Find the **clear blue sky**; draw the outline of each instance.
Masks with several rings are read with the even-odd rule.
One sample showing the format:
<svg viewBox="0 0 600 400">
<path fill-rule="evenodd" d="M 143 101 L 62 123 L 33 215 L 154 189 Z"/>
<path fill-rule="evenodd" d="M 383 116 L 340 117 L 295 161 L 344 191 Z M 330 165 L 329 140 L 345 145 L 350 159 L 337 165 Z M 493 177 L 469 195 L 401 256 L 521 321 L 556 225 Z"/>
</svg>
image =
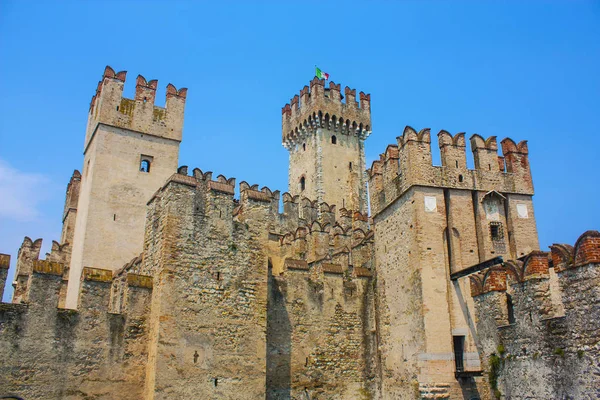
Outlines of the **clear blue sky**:
<svg viewBox="0 0 600 400">
<path fill-rule="evenodd" d="M 367 160 L 370 164 L 409 124 L 417 129 L 431 127 L 434 141 L 440 129 L 457 132 L 528 140 L 536 194 L 534 203 L 542 249 L 554 242 L 573 243 L 584 230 L 600 228 L 598 128 L 600 124 L 600 2 L 571 1 L 501 2 L 294 2 L 244 2 L 108 1 L 38 2 L 1 0 L 0 5 L 0 243 L 0 251 L 15 255 L 25 235 L 44 238 L 44 252 L 60 234 L 65 187 L 73 170 L 81 168 L 83 141 L 89 103 L 105 65 L 129 72 L 125 95 L 132 96 L 136 74 L 159 80 L 158 105 L 163 105 L 166 83 L 189 88 L 180 163 L 284 191 L 287 187 L 287 153 L 280 143 L 281 107 L 313 77 L 315 64 L 331 75 L 331 80 L 372 94 L 373 133 L 367 141 Z M 436 141 L 432 145 L 435 163 L 440 164 Z"/>
</svg>

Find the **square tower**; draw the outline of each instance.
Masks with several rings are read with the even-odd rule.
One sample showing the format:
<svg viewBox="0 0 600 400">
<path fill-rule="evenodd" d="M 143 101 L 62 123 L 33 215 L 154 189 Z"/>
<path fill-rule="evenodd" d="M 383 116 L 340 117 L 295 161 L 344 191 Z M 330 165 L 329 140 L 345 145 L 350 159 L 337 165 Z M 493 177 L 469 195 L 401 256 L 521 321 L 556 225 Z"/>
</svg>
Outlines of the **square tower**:
<svg viewBox="0 0 600 400">
<path fill-rule="evenodd" d="M 360 93 L 360 103 L 356 103 L 356 89 L 345 88 L 345 102 L 340 90 L 340 86 L 330 81 L 329 88 L 325 88 L 325 82 L 315 77 L 310 83 L 310 88 L 306 85 L 282 110 L 282 143 L 289 152 L 289 193 L 332 205 L 363 213 L 367 213 L 367 182 L 364 147 L 364 142 L 371 132 L 370 103 L 370 94 Z"/>
<path fill-rule="evenodd" d="M 84 266 L 116 270 L 142 252 L 143 245 L 146 204 L 158 188 L 177 170 L 179 146 L 182 138 L 183 120 L 187 89 L 177 90 L 171 83 L 167 87 L 166 104 L 165 108 L 154 105 L 158 80 L 147 81 L 142 75 L 137 76 L 135 98 L 127 99 L 122 96 L 127 71 L 116 72 L 107 65 L 90 104 L 84 148 L 84 163 L 82 171 L 70 266 L 69 285 L 66 305 L 70 308 L 76 308 L 80 276 Z"/>
</svg>

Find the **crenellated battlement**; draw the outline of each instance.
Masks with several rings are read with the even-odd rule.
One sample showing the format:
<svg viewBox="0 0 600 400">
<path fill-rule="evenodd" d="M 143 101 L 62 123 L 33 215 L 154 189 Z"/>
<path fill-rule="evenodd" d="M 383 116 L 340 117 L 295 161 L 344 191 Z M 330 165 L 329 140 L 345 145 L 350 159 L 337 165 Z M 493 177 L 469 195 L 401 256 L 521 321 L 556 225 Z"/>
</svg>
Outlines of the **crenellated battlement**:
<svg viewBox="0 0 600 400">
<path fill-rule="evenodd" d="M 371 132 L 370 103 L 370 95 L 360 91 L 359 104 L 356 99 L 356 90 L 345 87 L 344 96 L 341 95 L 341 85 L 329 82 L 329 88 L 325 88 L 325 81 L 315 77 L 310 83 L 310 87 L 306 86 L 300 91 L 300 95 L 294 96 L 289 103 L 282 108 L 282 144 L 289 149 L 295 143 L 299 142 L 309 135 L 314 133 L 316 129 L 321 128 L 347 135 L 355 135 L 365 140 Z"/>
<path fill-rule="evenodd" d="M 473 190 L 532 195 L 533 191 L 526 140 L 517 145 L 509 138 L 503 140 L 502 152 L 504 156 L 498 156 L 498 147 L 495 135 L 486 139 L 477 134 L 471 135 L 470 142 L 475 169 L 467 169 L 467 162 L 465 133 L 461 132 L 454 135 L 443 129 L 437 134 L 442 166 L 432 166 L 431 141 L 430 129 L 426 128 L 418 131 L 408 125 L 397 139 L 397 145 L 388 145 L 385 152 L 381 154 L 379 160 L 375 160 L 367 171 L 369 179 L 370 193 L 372 210 L 375 215 L 413 186 L 421 186 Z"/>
<path fill-rule="evenodd" d="M 500 265 L 493 267 L 482 273 L 470 275 L 471 293 L 473 297 L 496 291 L 502 292 L 507 290 L 511 284 L 519 285 L 533 279 L 550 279 L 551 269 L 559 275 L 565 271 L 592 264 L 600 264 L 600 231 L 587 231 L 579 237 L 574 247 L 566 244 L 555 244 L 550 247 L 550 252 L 533 251 L 521 260 L 509 260 Z M 562 284 L 563 288 L 569 284 Z"/>
<path fill-rule="evenodd" d="M 600 231 L 587 231 L 581 235 L 574 246 L 559 244 L 552 245 L 549 252 L 536 251 L 519 260 L 511 260 L 470 277 L 471 291 L 475 305 L 475 319 L 479 340 L 478 349 L 481 359 L 500 362 L 500 369 L 491 364 L 487 366 L 494 376 L 498 390 L 514 397 L 559 398 L 565 393 L 574 393 L 573 398 L 587 397 L 582 393 L 594 393 L 596 378 L 581 372 L 593 369 L 598 357 L 598 331 L 600 327 L 598 285 L 600 281 Z M 528 376 L 527 385 L 523 384 L 522 376 Z M 553 383 L 539 385 L 533 382 L 538 381 Z"/>
<path fill-rule="evenodd" d="M 165 107 L 156 106 L 155 103 L 158 80 L 147 80 L 144 76 L 140 75 L 136 78 L 135 99 L 129 99 L 122 96 L 127 72 L 123 71 L 116 73 L 111 67 L 107 66 L 92 98 L 90 105 L 88 121 L 88 131 L 86 135 L 86 148 L 98 124 L 105 124 L 178 141 L 182 139 L 183 115 L 187 93 L 187 88 L 178 89 L 169 82 L 167 89 Z"/>
</svg>

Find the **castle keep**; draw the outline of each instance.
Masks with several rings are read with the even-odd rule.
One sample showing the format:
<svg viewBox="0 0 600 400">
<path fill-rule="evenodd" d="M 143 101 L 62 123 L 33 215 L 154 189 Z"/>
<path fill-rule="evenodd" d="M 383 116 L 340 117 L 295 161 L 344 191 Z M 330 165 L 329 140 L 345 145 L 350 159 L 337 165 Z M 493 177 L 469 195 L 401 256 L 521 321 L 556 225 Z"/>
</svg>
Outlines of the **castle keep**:
<svg viewBox="0 0 600 400">
<path fill-rule="evenodd" d="M 41 239 L 25 238 L 18 253 L 15 278 L 8 277 L 9 255 L 0 255 L 0 288 L 6 280 L 14 286 L 13 302 L 0 305 L 0 393 L 28 399 L 490 399 L 596 398 L 600 393 L 598 373 L 600 354 L 600 233 L 588 230 L 573 246 L 556 244 L 546 254 L 539 249 L 532 198 L 534 194 L 526 141 L 501 140 L 499 157 L 496 137 L 470 136 L 475 169 L 468 169 L 465 133 L 437 133 L 442 166 L 433 166 L 430 129 L 407 128 L 369 168 L 365 161 L 365 140 L 371 133 L 371 95 L 351 89 L 315 78 L 282 108 L 282 143 L 289 153 L 289 188 L 285 193 L 242 181 L 236 198 L 236 179 L 177 165 L 187 90 L 168 85 L 166 107 L 154 106 L 157 81 L 138 76 L 134 100 L 122 97 L 126 74 L 106 67 L 89 107 L 82 172 L 75 171 L 67 187 L 62 236 L 45 258 L 40 258 Z"/>
</svg>

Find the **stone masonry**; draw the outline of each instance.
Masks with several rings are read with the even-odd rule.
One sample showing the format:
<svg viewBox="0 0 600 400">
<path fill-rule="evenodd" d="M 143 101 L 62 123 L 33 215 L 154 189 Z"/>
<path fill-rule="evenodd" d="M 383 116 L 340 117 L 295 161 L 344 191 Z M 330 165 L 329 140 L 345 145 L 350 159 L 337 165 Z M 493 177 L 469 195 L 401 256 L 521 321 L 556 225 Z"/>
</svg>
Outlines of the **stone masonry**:
<svg viewBox="0 0 600 400">
<path fill-rule="evenodd" d="M 137 76 L 135 99 L 122 98 L 126 75 L 107 66 L 91 102 L 85 139 L 83 170 L 74 172 L 67 187 L 61 238 L 42 259 L 40 239 L 25 238 L 17 256 L 15 277 L 8 277 L 9 255 L 0 254 L 0 282 L 14 283 L 13 303 L 0 304 L 0 394 L 29 399 L 453 399 L 533 398 L 592 399 L 600 395 L 598 368 L 600 233 L 585 232 L 574 247 L 554 244 L 549 254 L 539 250 L 532 198 L 534 194 L 526 141 L 501 140 L 502 157 L 495 137 L 470 136 L 475 169 L 468 170 L 465 133 L 438 133 L 442 166 L 432 166 L 430 130 L 407 128 L 367 170 L 364 145 L 371 131 L 371 95 L 353 89 L 315 79 L 282 108 L 282 143 L 289 152 L 289 186 L 286 194 L 242 181 L 236 198 L 236 179 L 177 165 L 187 90 L 168 85 L 166 108 L 154 106 L 157 81 Z M 493 267 L 476 273 L 470 268 L 495 258 Z"/>
</svg>

